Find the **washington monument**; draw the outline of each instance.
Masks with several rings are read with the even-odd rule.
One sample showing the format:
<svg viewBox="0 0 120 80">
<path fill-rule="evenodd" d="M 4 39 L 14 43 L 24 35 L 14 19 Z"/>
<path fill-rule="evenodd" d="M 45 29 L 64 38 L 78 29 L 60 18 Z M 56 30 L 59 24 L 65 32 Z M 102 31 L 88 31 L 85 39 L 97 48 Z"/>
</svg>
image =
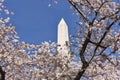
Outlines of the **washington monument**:
<svg viewBox="0 0 120 80">
<path fill-rule="evenodd" d="M 58 51 L 62 58 L 63 57 L 68 57 L 69 59 L 69 46 L 68 42 L 69 40 L 68 31 L 68 27 L 66 23 L 63 18 L 62 18 L 58 25 L 58 43 L 57 41 L 58 45 Z"/>
</svg>

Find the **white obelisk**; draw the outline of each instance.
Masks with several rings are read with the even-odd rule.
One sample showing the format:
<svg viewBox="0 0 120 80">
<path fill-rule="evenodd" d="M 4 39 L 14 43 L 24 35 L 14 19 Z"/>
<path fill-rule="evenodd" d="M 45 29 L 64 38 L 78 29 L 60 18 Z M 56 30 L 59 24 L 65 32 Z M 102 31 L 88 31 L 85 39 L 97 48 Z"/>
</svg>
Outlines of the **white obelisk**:
<svg viewBox="0 0 120 80">
<path fill-rule="evenodd" d="M 71 57 L 69 55 L 69 48 L 70 50 L 69 46 L 69 42 L 68 44 L 69 39 L 68 34 L 68 27 L 66 23 L 63 18 L 62 18 L 58 25 L 58 53 L 59 53 L 61 57 L 69 57 L 67 58 Z"/>
</svg>

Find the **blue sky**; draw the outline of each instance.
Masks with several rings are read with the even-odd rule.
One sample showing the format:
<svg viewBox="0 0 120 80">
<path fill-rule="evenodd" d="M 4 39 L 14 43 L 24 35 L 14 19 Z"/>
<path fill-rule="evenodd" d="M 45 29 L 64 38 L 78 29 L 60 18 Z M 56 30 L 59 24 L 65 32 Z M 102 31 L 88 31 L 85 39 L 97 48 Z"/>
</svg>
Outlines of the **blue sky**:
<svg viewBox="0 0 120 80">
<path fill-rule="evenodd" d="M 39 44 L 44 41 L 50 41 L 48 40 L 55 41 L 56 43 L 57 39 L 57 26 L 59 22 L 62 17 L 64 18 L 69 27 L 69 34 L 71 34 L 73 30 L 73 28 L 75 25 L 76 27 L 75 22 L 77 22 L 77 18 L 76 15 L 73 15 L 73 11 L 70 8 L 68 3 L 66 1 L 68 0 L 59 0 L 59 3 L 54 5 L 53 0 L 6 0 L 5 4 L 10 10 L 14 11 L 15 15 L 11 17 L 11 23 L 16 26 L 16 30 L 21 41 L 24 41 L 28 43 Z M 53 5 L 50 7 L 48 7 L 48 5 L 49 3 Z"/>
</svg>

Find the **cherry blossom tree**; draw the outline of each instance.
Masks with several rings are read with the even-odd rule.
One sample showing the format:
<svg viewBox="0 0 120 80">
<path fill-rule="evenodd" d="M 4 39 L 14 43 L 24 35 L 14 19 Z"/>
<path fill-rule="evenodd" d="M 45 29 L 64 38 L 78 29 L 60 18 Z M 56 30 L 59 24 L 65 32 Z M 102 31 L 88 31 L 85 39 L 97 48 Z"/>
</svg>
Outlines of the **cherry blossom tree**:
<svg viewBox="0 0 120 80">
<path fill-rule="evenodd" d="M 62 78 L 60 77 L 67 74 L 69 70 L 69 66 L 67 66 L 69 62 L 69 60 L 65 60 L 59 56 L 56 47 L 56 43 L 52 42 L 52 43 L 45 42 L 39 45 L 28 44 L 24 42 L 20 42 L 17 38 L 18 38 L 15 31 L 14 32 L 15 27 L 11 26 L 6 26 L 4 25 L 0 27 L 0 72 L 2 80 L 48 80 L 46 79 L 52 80 L 56 79 L 58 80 Z"/>
<path fill-rule="evenodd" d="M 57 50 L 57 44 L 53 42 L 44 42 L 38 45 L 30 44 L 23 42 L 19 41 L 19 37 L 15 31 L 15 27 L 14 26 L 9 24 L 10 19 L 9 15 L 13 14 L 13 12 L 11 12 L 3 5 L 4 0 L 0 0 L 0 32 L 0 79 L 3 80 L 97 80 L 119 80 L 120 78 L 120 1 L 118 0 L 67 0 L 70 5 L 71 5 L 70 8 L 72 8 L 78 16 L 79 20 L 77 24 L 79 25 L 79 28 L 75 34 L 72 34 L 71 39 L 71 50 L 69 54 L 71 54 L 71 58 L 69 59 L 60 57 L 60 56 Z M 1 17 L 3 16 L 1 14 L 7 15 L 5 17 Z M 57 3 L 57 0 L 55 0 L 55 3 Z"/>
<path fill-rule="evenodd" d="M 56 80 L 60 80 L 64 78 L 64 76 L 68 76 L 66 77 L 70 78 L 68 74 L 70 69 L 69 65 L 67 65 L 71 62 L 68 59 L 60 57 L 60 55 L 58 53 L 56 47 L 57 49 L 56 43 L 52 42 L 53 43 L 43 42 L 42 44 L 38 45 L 28 44 L 24 42 L 21 42 L 19 41 L 15 31 L 14 32 L 15 27 L 11 26 L 11 27 L 3 25 L 3 26 L 0 27 L 1 36 L 0 37 L 1 38 L 0 41 L 0 70 L 1 80 Z"/>
<path fill-rule="evenodd" d="M 60 80 L 66 76 L 69 70 L 69 68 L 68 63 L 70 62 L 69 60 L 65 60 L 58 55 L 56 43 L 52 42 L 53 43 L 47 42 L 43 42 L 42 44 L 38 45 L 30 44 L 23 42 L 19 41 L 19 36 L 18 38 L 16 31 L 15 33 L 15 28 L 14 26 L 9 24 L 10 19 L 9 15 L 13 14 L 13 12 L 10 12 L 4 4 L 4 0 L 0 0 L 0 11 L 1 15 L 0 22 L 0 80 L 56 80 L 54 79 Z M 6 17 L 2 17 L 3 14 Z"/>
<path fill-rule="evenodd" d="M 79 65 L 81 65 L 81 67 L 79 67 L 79 70 L 77 74 L 74 79 L 75 80 L 85 79 L 86 80 L 119 80 L 120 78 L 120 37 L 120 0 L 67 0 L 70 4 L 72 9 L 75 11 L 79 18 L 79 20 L 77 24 L 80 26 L 78 30 L 75 35 L 72 36 L 75 36 L 71 38 L 75 41 L 72 42 L 75 47 L 74 46 L 74 50 L 76 54 L 76 56 L 79 56 L 80 61 Z"/>
<path fill-rule="evenodd" d="M 64 79 L 64 75 L 66 76 L 69 70 L 69 68 L 68 63 L 70 62 L 69 60 L 65 60 L 59 56 L 56 47 L 56 43 L 52 42 L 53 43 L 43 42 L 42 44 L 38 45 L 29 44 L 24 42 L 20 42 L 18 39 L 17 35 L 14 29 L 16 28 L 13 26 L 8 26 L 4 24 L 1 24 L 0 29 L 0 70 L 1 80 L 48 80 L 53 80 L 58 79 L 56 80 L 61 80 L 62 77 L 62 75 Z"/>
</svg>

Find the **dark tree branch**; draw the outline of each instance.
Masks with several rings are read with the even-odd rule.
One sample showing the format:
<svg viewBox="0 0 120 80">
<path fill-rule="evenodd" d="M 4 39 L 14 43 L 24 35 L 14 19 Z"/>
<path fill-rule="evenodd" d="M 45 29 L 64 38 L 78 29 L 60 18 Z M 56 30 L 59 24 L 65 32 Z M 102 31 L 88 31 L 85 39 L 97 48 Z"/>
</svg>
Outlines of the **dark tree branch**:
<svg viewBox="0 0 120 80">
<path fill-rule="evenodd" d="M 104 49 L 105 48 L 107 48 L 103 46 L 98 44 L 98 43 L 93 42 L 90 40 L 89 42 L 91 43 Z"/>
<path fill-rule="evenodd" d="M 107 57 L 106 58 L 110 63 L 116 67 L 118 65 L 118 61 L 116 64 Z"/>
<path fill-rule="evenodd" d="M 106 2 L 107 2 L 109 1 L 105 1 L 105 2 L 101 4 L 97 11 L 95 12 L 95 16 L 92 21 L 92 25 L 93 24 L 97 17 L 100 9 L 101 9 Z"/>
<path fill-rule="evenodd" d="M 84 53 L 90 40 L 90 39 L 92 32 L 93 31 L 89 31 L 86 39 L 84 42 L 83 46 L 79 54 L 80 57 L 83 64 L 82 66 L 82 70 L 78 72 L 78 73 L 74 80 L 79 80 L 82 76 L 84 73 L 86 69 L 89 65 L 87 61 L 85 60 Z"/>
<path fill-rule="evenodd" d="M 88 0 L 86 0 L 89 5 L 90 5 L 93 10 L 94 8 Z"/>
<path fill-rule="evenodd" d="M 104 48 L 103 49 L 100 53 L 99 55 L 103 55 L 102 54 L 107 48 L 108 47 Z"/>
<path fill-rule="evenodd" d="M 107 18 L 112 18 L 110 17 L 115 16 L 120 12 L 120 8 L 118 8 L 118 10 L 114 13 L 108 16 L 105 16 L 103 17 L 99 20 L 97 21 L 100 22 L 101 20 L 105 20 Z"/>
<path fill-rule="evenodd" d="M 1 74 L 0 80 L 5 80 L 5 70 L 4 72 L 1 66 L 0 67 L 0 76 Z"/>
<path fill-rule="evenodd" d="M 118 21 L 116 20 L 114 21 L 107 27 L 105 32 L 99 42 L 94 51 L 93 55 L 89 61 L 90 64 L 91 62 L 94 57 L 99 46 L 105 37 L 108 32 L 112 26 L 113 25 Z"/>
<path fill-rule="evenodd" d="M 68 1 L 73 7 L 83 18 L 89 25 L 90 23 L 90 22 L 86 17 L 84 13 L 80 10 L 79 9 L 73 1 L 69 0 Z"/>
<path fill-rule="evenodd" d="M 84 70 L 79 71 L 77 75 L 74 80 L 80 80 L 80 79 L 83 75 L 86 70 L 87 69 L 82 69 Z"/>
<path fill-rule="evenodd" d="M 90 40 L 90 39 L 92 32 L 93 31 L 89 31 L 85 41 L 84 42 L 82 49 L 79 54 L 79 55 L 81 59 L 83 64 L 87 62 L 86 61 L 84 57 L 83 58 L 84 54 L 84 53 Z"/>
</svg>

